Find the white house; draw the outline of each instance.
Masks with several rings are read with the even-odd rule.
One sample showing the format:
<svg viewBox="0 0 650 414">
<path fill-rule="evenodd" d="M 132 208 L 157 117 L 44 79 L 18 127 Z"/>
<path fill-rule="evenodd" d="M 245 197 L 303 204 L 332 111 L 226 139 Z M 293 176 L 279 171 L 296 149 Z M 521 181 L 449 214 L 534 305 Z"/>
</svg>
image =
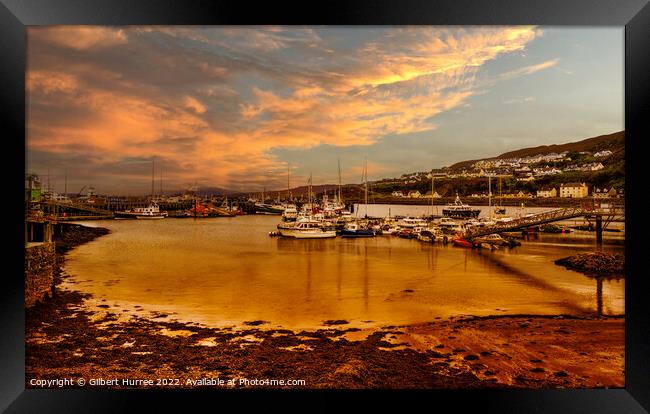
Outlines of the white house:
<svg viewBox="0 0 650 414">
<path fill-rule="evenodd" d="M 569 183 L 560 185 L 560 197 L 565 198 L 580 198 L 588 196 L 588 190 L 587 186 L 584 182 L 582 183 Z"/>
<path fill-rule="evenodd" d="M 554 188 L 544 188 L 537 190 L 536 195 L 540 198 L 546 198 L 557 197 L 557 190 Z"/>
<path fill-rule="evenodd" d="M 435 191 L 434 190 L 433 195 L 430 191 L 425 194 L 425 197 L 430 198 L 441 198 L 442 196 Z"/>
</svg>

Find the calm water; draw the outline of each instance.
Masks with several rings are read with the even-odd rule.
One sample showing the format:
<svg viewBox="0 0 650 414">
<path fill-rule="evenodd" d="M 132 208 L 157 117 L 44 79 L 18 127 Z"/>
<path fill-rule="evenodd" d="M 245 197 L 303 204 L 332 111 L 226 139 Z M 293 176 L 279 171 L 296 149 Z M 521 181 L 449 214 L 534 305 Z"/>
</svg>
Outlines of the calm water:
<svg viewBox="0 0 650 414">
<path fill-rule="evenodd" d="M 69 287 L 94 294 L 93 304 L 105 303 L 114 308 L 132 311 L 141 306 L 145 315 L 152 310 L 169 313 L 173 319 L 215 326 L 238 325 L 245 321 L 259 320 L 270 321 L 269 325 L 294 329 L 319 327 L 326 320 L 345 319 L 357 326 L 400 324 L 429 321 L 436 317 L 466 314 L 478 315 L 528 313 L 535 314 L 574 314 L 595 313 L 600 305 L 604 314 L 624 313 L 624 280 L 605 281 L 599 288 L 597 281 L 553 264 L 553 260 L 582 251 L 593 250 L 594 233 L 574 233 L 567 235 L 540 235 L 516 248 L 491 252 L 428 244 L 388 236 L 366 239 L 299 240 L 268 237 L 268 232 L 275 229 L 279 217 L 250 215 L 231 218 L 202 219 L 118 220 L 82 223 L 87 225 L 108 227 L 112 233 L 68 252 L 66 267 L 74 283 Z M 606 234 L 605 250 L 623 252 L 623 236 L 619 233 Z"/>
</svg>

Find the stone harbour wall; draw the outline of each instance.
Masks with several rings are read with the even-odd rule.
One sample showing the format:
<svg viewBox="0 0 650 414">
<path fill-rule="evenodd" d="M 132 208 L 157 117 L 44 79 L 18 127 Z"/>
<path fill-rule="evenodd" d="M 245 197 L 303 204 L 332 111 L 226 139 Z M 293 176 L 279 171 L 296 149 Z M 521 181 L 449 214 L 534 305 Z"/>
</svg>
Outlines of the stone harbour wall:
<svg viewBox="0 0 650 414">
<path fill-rule="evenodd" d="M 25 306 L 30 307 L 47 298 L 51 298 L 53 293 L 56 264 L 55 243 L 49 242 L 41 243 L 29 243 L 25 249 Z"/>
</svg>

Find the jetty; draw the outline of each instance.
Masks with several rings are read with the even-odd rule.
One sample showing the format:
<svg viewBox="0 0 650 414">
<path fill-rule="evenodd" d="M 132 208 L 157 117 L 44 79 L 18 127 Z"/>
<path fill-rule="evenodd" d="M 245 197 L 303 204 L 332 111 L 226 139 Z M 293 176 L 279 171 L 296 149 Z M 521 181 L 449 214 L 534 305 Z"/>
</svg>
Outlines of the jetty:
<svg viewBox="0 0 650 414">
<path fill-rule="evenodd" d="M 114 218 L 114 213 L 109 210 L 102 209 L 85 204 L 68 202 L 60 202 L 51 200 L 41 204 L 44 218 L 48 218 L 49 220 L 60 221 L 92 220 L 99 219 L 110 219 Z M 32 219 L 38 219 L 35 217 L 29 217 Z"/>
<path fill-rule="evenodd" d="M 624 222 L 624 207 L 620 205 L 604 208 L 596 208 L 592 205 L 585 205 L 577 207 L 563 208 L 555 209 L 535 214 L 530 214 L 510 221 L 497 223 L 493 225 L 478 227 L 466 230 L 464 234 L 465 239 L 471 240 L 475 238 L 497 233 L 508 232 L 560 221 L 566 220 L 579 217 L 584 217 L 589 221 L 594 219 L 596 233 L 597 243 L 602 245 L 602 233 L 609 223 L 614 222 Z"/>
</svg>

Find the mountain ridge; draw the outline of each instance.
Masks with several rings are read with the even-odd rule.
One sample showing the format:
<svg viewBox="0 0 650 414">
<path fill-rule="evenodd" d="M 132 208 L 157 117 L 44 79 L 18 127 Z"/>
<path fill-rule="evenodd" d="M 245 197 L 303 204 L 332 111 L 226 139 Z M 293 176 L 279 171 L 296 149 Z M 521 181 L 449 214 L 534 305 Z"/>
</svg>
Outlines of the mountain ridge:
<svg viewBox="0 0 650 414">
<path fill-rule="evenodd" d="M 594 137 L 588 138 L 578 141 L 562 144 L 555 144 L 524 148 L 503 153 L 494 157 L 489 157 L 472 160 L 467 160 L 458 162 L 446 168 L 455 170 L 469 167 L 478 161 L 503 159 L 512 158 L 521 158 L 529 156 L 543 155 L 555 152 L 556 153 L 567 151 L 585 151 L 596 152 L 606 150 L 611 150 L 615 152 L 624 148 L 624 136 L 625 130 L 607 134 L 601 135 Z"/>
</svg>

